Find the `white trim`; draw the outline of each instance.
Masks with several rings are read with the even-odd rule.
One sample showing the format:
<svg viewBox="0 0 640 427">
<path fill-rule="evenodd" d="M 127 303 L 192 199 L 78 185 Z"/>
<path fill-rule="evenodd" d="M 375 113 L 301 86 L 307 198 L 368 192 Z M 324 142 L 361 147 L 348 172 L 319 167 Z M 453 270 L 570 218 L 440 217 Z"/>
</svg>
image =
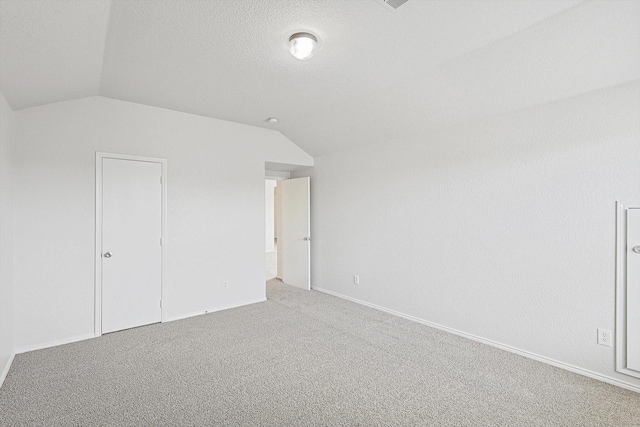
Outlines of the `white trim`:
<svg viewBox="0 0 640 427">
<path fill-rule="evenodd" d="M 0 388 L 1 388 L 7 376 L 11 366 L 15 357 L 15 353 L 12 353 L 8 360 L 7 364 L 6 365 L 3 369 L 1 374 L 0 375 Z"/>
<path fill-rule="evenodd" d="M 209 310 L 195 312 L 187 314 L 175 316 L 173 317 L 167 318 L 166 322 L 170 322 L 174 321 L 181 320 L 206 314 L 210 314 L 216 312 L 241 307 L 248 305 L 259 303 L 267 301 L 267 299 L 265 298 L 260 299 L 244 303 L 227 305 L 219 307 L 214 308 Z"/>
<path fill-rule="evenodd" d="M 640 386 L 629 383 L 604 375 L 575 366 L 507 345 L 448 327 L 380 306 L 318 287 L 313 287 L 311 289 L 347 300 L 384 312 L 456 335 L 498 348 L 513 353 L 544 363 L 557 367 L 598 380 L 629 390 L 640 393 Z"/>
<path fill-rule="evenodd" d="M 265 170 L 265 179 L 277 180 L 283 180 L 290 179 L 291 172 L 277 171 L 267 170 L 269 169 Z"/>
<path fill-rule="evenodd" d="M 616 371 L 623 374 L 638 378 L 640 378 L 640 372 L 627 368 L 626 351 L 626 335 L 627 337 L 626 325 L 627 296 L 626 261 L 627 246 L 626 235 L 627 209 L 619 200 L 616 204 L 616 329 L 615 333 L 616 365 Z"/>
<path fill-rule="evenodd" d="M 100 152 L 96 152 L 95 201 L 95 233 L 94 266 L 94 336 L 98 337 L 102 335 L 101 321 L 102 317 L 101 306 L 102 276 L 101 272 L 102 244 L 102 159 L 106 158 L 137 161 L 156 163 L 161 164 L 162 173 L 161 177 L 162 199 L 161 239 L 162 243 L 161 250 L 161 322 L 166 322 L 166 305 L 167 305 L 164 282 L 165 275 L 165 253 L 166 241 L 167 193 L 167 163 L 166 159 Z"/>
<path fill-rule="evenodd" d="M 28 352 L 57 346 L 76 342 L 95 338 L 94 334 L 86 334 L 84 335 L 68 338 L 52 341 L 45 343 L 28 346 L 16 349 L 15 352 L 16 354 L 20 354 Z"/>
<path fill-rule="evenodd" d="M 46 343 L 33 345 L 19 348 L 15 350 L 15 354 L 20 354 L 32 351 L 44 349 L 57 346 L 95 338 L 94 334 L 86 334 L 84 335 L 52 341 Z M 260 299 L 238 304 L 233 304 L 225 306 L 217 307 L 213 309 L 179 316 L 164 319 L 162 323 L 194 317 L 199 315 L 211 313 L 244 306 L 267 301 L 267 299 L 265 298 Z"/>
</svg>

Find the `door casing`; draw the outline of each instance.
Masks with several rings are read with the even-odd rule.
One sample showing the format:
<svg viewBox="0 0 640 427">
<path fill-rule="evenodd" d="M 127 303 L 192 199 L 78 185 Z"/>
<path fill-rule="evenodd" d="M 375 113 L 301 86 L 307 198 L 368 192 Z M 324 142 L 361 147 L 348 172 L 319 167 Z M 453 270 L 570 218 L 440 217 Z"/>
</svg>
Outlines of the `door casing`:
<svg viewBox="0 0 640 427">
<path fill-rule="evenodd" d="M 161 297 L 162 301 L 161 310 L 161 322 L 166 322 L 166 304 L 164 280 L 165 272 L 166 221 L 167 199 L 166 195 L 167 177 L 167 163 L 166 159 L 100 152 L 96 152 L 95 203 L 95 238 L 94 261 L 94 333 L 95 337 L 102 336 L 102 237 L 103 220 L 102 211 L 102 166 L 104 158 L 159 163 L 162 171 L 161 194 L 161 237 L 162 241 L 161 252 Z"/>
</svg>

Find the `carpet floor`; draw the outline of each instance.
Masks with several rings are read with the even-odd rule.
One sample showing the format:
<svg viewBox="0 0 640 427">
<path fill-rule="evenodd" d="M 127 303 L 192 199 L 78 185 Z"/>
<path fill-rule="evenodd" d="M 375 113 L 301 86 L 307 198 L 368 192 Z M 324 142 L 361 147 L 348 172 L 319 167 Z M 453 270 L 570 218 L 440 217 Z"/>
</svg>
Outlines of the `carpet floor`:
<svg viewBox="0 0 640 427">
<path fill-rule="evenodd" d="M 99 338 L 17 355 L 0 394 L 0 426 L 418 426 L 640 426 L 640 394 L 616 387 L 315 291 L 302 291 L 273 280 L 268 283 L 268 301 L 173 322 L 152 325 L 105 335 Z"/>
</svg>

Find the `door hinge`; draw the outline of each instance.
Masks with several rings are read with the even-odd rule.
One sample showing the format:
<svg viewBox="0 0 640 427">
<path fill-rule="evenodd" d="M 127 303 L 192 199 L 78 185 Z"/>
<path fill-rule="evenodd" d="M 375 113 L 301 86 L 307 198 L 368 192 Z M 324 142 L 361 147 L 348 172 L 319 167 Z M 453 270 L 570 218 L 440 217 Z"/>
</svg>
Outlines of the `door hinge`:
<svg viewBox="0 0 640 427">
<path fill-rule="evenodd" d="M 162 246 L 162 238 L 160 238 L 160 246 Z"/>
<path fill-rule="evenodd" d="M 160 300 L 160 306 L 162 309 L 162 300 Z"/>
<path fill-rule="evenodd" d="M 160 177 L 160 182 L 162 185 L 162 174 Z"/>
</svg>

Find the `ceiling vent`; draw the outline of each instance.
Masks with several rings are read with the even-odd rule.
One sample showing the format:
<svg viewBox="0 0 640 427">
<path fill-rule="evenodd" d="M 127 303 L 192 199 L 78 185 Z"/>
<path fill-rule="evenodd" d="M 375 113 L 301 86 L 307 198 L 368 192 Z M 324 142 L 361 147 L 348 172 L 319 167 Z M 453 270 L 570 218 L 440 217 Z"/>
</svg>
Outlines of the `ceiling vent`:
<svg viewBox="0 0 640 427">
<path fill-rule="evenodd" d="M 375 1 L 385 7 L 385 9 L 386 9 L 393 12 L 401 6 L 405 4 L 408 0 L 377 0 Z"/>
</svg>

